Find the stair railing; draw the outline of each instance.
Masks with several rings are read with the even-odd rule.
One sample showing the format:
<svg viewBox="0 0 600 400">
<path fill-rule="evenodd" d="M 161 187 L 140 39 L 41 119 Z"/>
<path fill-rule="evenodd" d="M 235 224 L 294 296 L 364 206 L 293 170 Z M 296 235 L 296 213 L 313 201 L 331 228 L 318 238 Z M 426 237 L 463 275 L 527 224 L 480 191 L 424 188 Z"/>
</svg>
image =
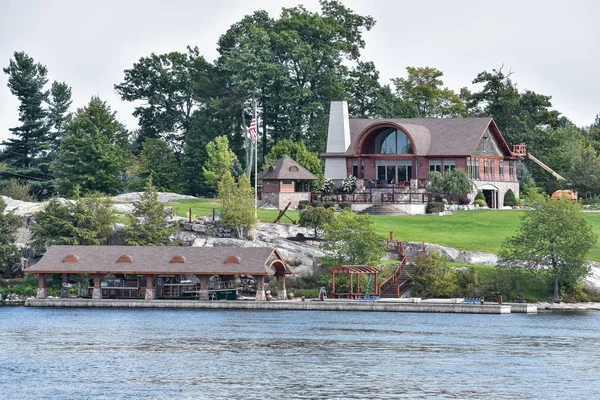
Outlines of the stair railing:
<svg viewBox="0 0 600 400">
<path fill-rule="evenodd" d="M 380 295 L 388 288 L 393 284 L 396 284 L 399 277 L 401 276 L 405 266 L 406 266 L 406 255 L 404 247 L 399 240 L 396 244 L 398 252 L 400 253 L 401 262 L 394 273 L 380 285 L 379 292 Z"/>
</svg>

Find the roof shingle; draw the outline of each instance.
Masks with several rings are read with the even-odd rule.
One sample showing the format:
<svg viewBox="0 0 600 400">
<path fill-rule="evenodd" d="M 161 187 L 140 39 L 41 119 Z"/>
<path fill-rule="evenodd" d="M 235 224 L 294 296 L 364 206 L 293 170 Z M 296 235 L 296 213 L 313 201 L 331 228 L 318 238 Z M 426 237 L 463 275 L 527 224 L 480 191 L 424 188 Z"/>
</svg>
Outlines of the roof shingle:
<svg viewBox="0 0 600 400">
<path fill-rule="evenodd" d="M 305 168 L 290 157 L 286 155 L 280 159 L 273 165 L 259 173 L 258 179 L 263 180 L 302 180 L 306 181 L 311 180 L 315 180 L 318 178 Z"/>
</svg>

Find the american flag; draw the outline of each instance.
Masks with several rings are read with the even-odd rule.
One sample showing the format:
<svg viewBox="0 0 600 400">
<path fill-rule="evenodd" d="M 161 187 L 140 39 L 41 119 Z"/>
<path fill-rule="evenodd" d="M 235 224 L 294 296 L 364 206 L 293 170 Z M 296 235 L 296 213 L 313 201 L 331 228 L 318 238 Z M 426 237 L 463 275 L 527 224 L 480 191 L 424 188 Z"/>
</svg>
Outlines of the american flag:
<svg viewBox="0 0 600 400">
<path fill-rule="evenodd" d="M 248 131 L 250 138 L 254 141 L 256 141 L 257 137 L 257 124 L 256 117 L 255 113 L 252 117 L 252 118 Z"/>
</svg>

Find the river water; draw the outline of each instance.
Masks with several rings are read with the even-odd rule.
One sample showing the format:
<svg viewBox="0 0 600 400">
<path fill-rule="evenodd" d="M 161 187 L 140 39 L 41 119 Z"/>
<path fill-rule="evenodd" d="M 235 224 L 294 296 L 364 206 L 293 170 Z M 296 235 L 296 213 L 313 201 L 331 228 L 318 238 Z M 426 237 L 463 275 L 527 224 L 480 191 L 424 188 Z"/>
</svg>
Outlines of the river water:
<svg viewBox="0 0 600 400">
<path fill-rule="evenodd" d="M 40 309 L 20 307 L 0 307 L 0 399 L 223 399 L 393 399 L 400 398 L 589 399 L 600 398 L 600 312 L 584 312 L 496 315 L 278 311 L 231 311 L 92 309 Z"/>
</svg>

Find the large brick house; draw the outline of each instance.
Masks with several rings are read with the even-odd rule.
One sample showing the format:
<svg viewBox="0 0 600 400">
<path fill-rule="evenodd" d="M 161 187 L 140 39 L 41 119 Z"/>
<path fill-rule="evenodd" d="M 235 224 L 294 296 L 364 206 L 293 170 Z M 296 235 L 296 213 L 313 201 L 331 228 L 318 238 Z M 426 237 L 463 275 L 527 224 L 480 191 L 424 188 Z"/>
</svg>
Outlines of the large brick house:
<svg viewBox="0 0 600 400">
<path fill-rule="evenodd" d="M 331 104 L 326 152 L 321 155 L 325 161 L 325 177 L 338 181 L 350 175 L 380 188 L 392 187 L 409 189 L 415 191 L 425 188 L 430 171 L 465 170 L 477 189 L 482 190 L 490 207 L 494 208 L 503 207 L 505 193 L 511 188 L 517 197 L 519 187 L 516 172 L 516 164 L 519 158 L 510 149 L 493 119 L 489 117 L 465 118 L 372 119 L 350 119 L 346 101 L 335 101 Z"/>
</svg>

